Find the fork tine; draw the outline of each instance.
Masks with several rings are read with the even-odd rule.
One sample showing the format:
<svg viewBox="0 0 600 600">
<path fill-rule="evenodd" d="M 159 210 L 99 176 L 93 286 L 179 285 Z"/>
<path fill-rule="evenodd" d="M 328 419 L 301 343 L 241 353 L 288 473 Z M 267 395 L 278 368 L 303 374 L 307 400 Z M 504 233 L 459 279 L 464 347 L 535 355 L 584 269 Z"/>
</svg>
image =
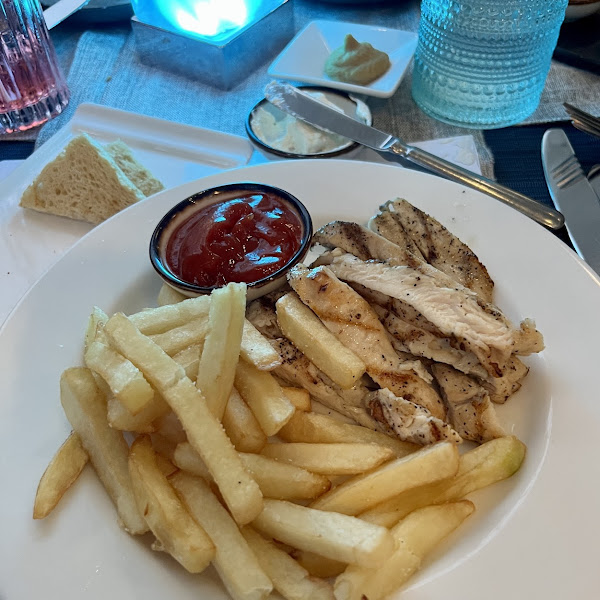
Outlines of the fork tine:
<svg viewBox="0 0 600 600">
<path fill-rule="evenodd" d="M 600 124 L 600 118 L 596 117 L 585 111 L 569 103 L 564 103 L 563 105 L 568 113 L 572 116 L 583 119 L 588 119 L 597 123 L 595 124 Z"/>
<path fill-rule="evenodd" d="M 600 118 L 595 117 L 588 113 L 568 103 L 564 103 L 564 106 L 567 112 L 573 121 L 578 121 L 583 124 L 591 128 L 600 133 Z"/>
<path fill-rule="evenodd" d="M 583 132 L 600 138 L 600 128 L 596 127 L 592 127 L 577 120 L 571 120 L 574 127 Z"/>
</svg>

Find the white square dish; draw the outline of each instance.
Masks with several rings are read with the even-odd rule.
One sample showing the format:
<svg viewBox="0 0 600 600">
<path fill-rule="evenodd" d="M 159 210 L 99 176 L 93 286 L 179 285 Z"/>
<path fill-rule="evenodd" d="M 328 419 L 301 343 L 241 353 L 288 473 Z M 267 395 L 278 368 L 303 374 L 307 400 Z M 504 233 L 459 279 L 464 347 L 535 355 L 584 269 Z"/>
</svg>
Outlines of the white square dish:
<svg viewBox="0 0 600 600">
<path fill-rule="evenodd" d="M 268 72 L 271 77 L 308 83 L 365 95 L 384 98 L 392 96 L 397 89 L 416 48 L 417 40 L 417 33 L 376 26 L 342 22 L 316 20 L 310 23 L 296 35 L 270 66 Z M 363 86 L 333 80 L 324 74 L 324 65 L 330 53 L 342 44 L 346 34 L 351 34 L 360 42 L 368 42 L 375 48 L 388 54 L 391 64 L 387 72 L 369 85 Z"/>
</svg>

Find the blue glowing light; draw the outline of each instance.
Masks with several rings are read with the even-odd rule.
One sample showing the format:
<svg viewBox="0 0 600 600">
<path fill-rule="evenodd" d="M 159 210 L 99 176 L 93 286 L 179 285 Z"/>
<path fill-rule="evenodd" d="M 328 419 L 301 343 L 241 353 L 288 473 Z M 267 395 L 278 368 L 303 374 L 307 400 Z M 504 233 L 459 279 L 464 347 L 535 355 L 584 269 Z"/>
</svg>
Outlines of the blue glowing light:
<svg viewBox="0 0 600 600">
<path fill-rule="evenodd" d="M 136 15 L 141 21 L 178 33 L 191 34 L 215 42 L 222 42 L 232 37 L 248 25 L 261 18 L 271 6 L 281 2 L 271 0 L 131 0 Z"/>
</svg>

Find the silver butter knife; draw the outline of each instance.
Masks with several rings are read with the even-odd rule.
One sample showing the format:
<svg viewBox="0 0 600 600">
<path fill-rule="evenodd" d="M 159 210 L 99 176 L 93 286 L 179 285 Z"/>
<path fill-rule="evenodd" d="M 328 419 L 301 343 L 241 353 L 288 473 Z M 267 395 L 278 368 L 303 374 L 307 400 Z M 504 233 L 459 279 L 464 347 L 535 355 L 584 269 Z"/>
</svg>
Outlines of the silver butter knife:
<svg viewBox="0 0 600 600">
<path fill-rule="evenodd" d="M 565 216 L 565 225 L 577 252 L 596 272 L 600 274 L 600 200 L 584 173 L 565 132 L 561 129 L 548 129 L 542 138 L 542 160 L 544 171 L 550 194 L 557 207 Z"/>
<path fill-rule="evenodd" d="M 323 104 L 289 84 L 275 81 L 266 86 L 265 95 L 270 102 L 285 112 L 326 131 L 338 134 L 381 152 L 390 152 L 438 174 L 491 196 L 503 202 L 549 228 L 558 229 L 564 225 L 564 218 L 559 212 L 515 191 L 500 185 L 493 181 L 462 168 L 418 148 L 407 145 L 400 139 L 366 125 Z"/>
</svg>

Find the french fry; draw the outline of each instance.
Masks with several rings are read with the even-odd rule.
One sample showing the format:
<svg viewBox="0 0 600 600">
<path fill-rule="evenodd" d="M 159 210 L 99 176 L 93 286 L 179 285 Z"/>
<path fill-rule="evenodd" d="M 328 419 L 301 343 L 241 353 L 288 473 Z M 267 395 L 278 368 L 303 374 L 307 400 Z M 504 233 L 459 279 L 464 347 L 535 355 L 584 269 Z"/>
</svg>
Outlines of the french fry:
<svg viewBox="0 0 600 600">
<path fill-rule="evenodd" d="M 208 535 L 189 513 L 157 464 L 156 457 L 148 436 L 140 436 L 132 444 L 129 457 L 129 469 L 138 507 L 159 543 L 154 547 L 166 551 L 190 573 L 198 573 L 203 571 L 215 556 L 215 548 Z"/>
<path fill-rule="evenodd" d="M 122 313 L 116 313 L 105 323 L 104 330 L 111 345 L 125 356 L 145 374 L 149 382 L 160 392 L 173 387 L 185 377 L 185 370 L 149 338 L 140 332 L 131 320 Z"/>
<path fill-rule="evenodd" d="M 279 437 L 288 442 L 327 443 L 354 443 L 359 442 L 376 444 L 392 449 L 396 457 L 403 457 L 421 448 L 421 446 L 400 440 L 379 432 L 371 430 L 362 426 L 343 422 L 325 415 L 311 412 L 301 412 L 297 410 L 290 420 L 278 432 Z"/>
<path fill-rule="evenodd" d="M 137 415 L 154 397 L 154 391 L 142 374 L 132 363 L 109 346 L 97 341 L 92 341 L 88 346 L 84 355 L 86 366 L 99 375 L 105 380 L 116 398 L 132 415 Z"/>
<path fill-rule="evenodd" d="M 72 432 L 53 457 L 42 476 L 38 485 L 34 504 L 33 519 L 42 519 L 49 515 L 56 506 L 64 494 L 76 480 L 88 461 L 89 457 L 82 445 L 78 433 Z"/>
<path fill-rule="evenodd" d="M 157 297 L 157 303 L 159 307 L 166 305 L 176 304 L 185 300 L 187 297 L 170 286 L 165 283 L 163 283 Z"/>
<path fill-rule="evenodd" d="M 201 391 L 212 413 L 221 421 L 233 386 L 235 373 L 240 354 L 246 304 L 246 285 L 239 283 L 231 283 L 223 288 L 217 289 L 211 294 L 211 305 L 209 315 L 208 331 L 199 363 L 196 384 Z"/>
<path fill-rule="evenodd" d="M 246 526 L 242 530 L 242 534 L 258 559 L 259 563 L 271 580 L 276 590 L 287 600 L 334 600 L 333 589 L 329 583 L 312 577 L 306 570 L 284 551 L 280 549 L 270 540 L 266 539 L 250 527 Z"/>
<path fill-rule="evenodd" d="M 313 499 L 319 496 L 328 490 L 330 486 L 329 480 L 325 477 L 296 466 L 277 461 L 257 454 L 240 453 L 245 468 L 253 475 L 265 497 L 283 500 L 290 500 Z"/>
<path fill-rule="evenodd" d="M 168 478 L 179 472 L 179 468 L 172 463 L 168 458 L 159 453 L 155 453 L 156 464 L 158 468 L 165 477 Z"/>
<path fill-rule="evenodd" d="M 179 443 L 187 441 L 187 436 L 183 427 L 176 414 L 169 407 L 169 411 L 156 420 L 155 423 L 156 433 L 173 444 L 173 448 Z"/>
<path fill-rule="evenodd" d="M 244 468 L 240 458 L 220 423 L 210 411 L 202 395 L 191 380 L 187 378 L 182 368 L 149 338 L 140 333 L 131 322 L 122 314 L 118 313 L 111 317 L 105 326 L 105 330 L 112 344 L 139 368 L 154 387 L 158 390 L 177 416 L 187 434 L 188 440 L 201 455 L 220 491 L 229 509 L 237 522 L 242 525 L 249 522 L 262 510 L 262 495 L 258 486 Z"/>
<path fill-rule="evenodd" d="M 199 360 L 203 345 L 203 343 L 197 343 L 199 344 L 194 344 L 180 351 L 172 356 L 175 361 L 184 368 L 187 377 L 195 382 L 197 376 Z"/>
<path fill-rule="evenodd" d="M 365 372 L 366 367 L 363 361 L 343 344 L 300 299 L 295 293 L 291 292 L 280 298 L 276 304 L 277 320 L 283 334 L 317 367 L 341 387 L 347 389 L 354 387 Z"/>
<path fill-rule="evenodd" d="M 357 443 L 338 444 L 304 443 L 274 443 L 265 445 L 261 452 L 265 456 L 276 459 L 281 462 L 288 462 L 313 472 L 328 475 L 352 475 L 365 472 L 376 467 L 394 456 L 391 449 L 373 444 Z"/>
<path fill-rule="evenodd" d="M 158 419 L 171 411 L 169 405 L 163 400 L 159 394 L 154 393 L 153 399 L 135 416 L 130 413 L 119 400 L 112 396 L 107 399 L 107 417 L 109 425 L 115 429 L 136 433 L 151 433 L 156 431 L 155 420 Z"/>
<path fill-rule="evenodd" d="M 393 539 L 386 528 L 370 524 L 353 517 L 336 513 L 321 511 L 279 500 L 265 499 L 263 510 L 253 522 L 252 526 L 265 534 L 299 549 L 308 550 L 335 560 L 370 567 L 374 567 L 393 551 L 394 545 Z"/>
<path fill-rule="evenodd" d="M 392 593 L 407 582 L 410 577 L 420 568 L 423 560 L 438 544 L 461 524 L 474 510 L 474 505 L 468 501 L 457 502 L 422 508 L 412 513 L 394 527 L 391 532 L 396 544 L 396 550 L 376 569 L 367 569 L 350 565 L 343 574 L 337 577 L 334 587 L 336 600 L 361 600 L 365 598 L 372 600 L 380 600 Z"/>
<path fill-rule="evenodd" d="M 281 358 L 269 342 L 254 326 L 250 321 L 244 319 L 243 331 L 240 352 L 240 356 L 250 364 L 254 365 L 257 369 L 271 371 L 281 364 Z"/>
<path fill-rule="evenodd" d="M 348 564 L 324 557 L 309 551 L 295 549 L 291 552 L 291 556 L 313 576 L 326 579 L 340 575 L 346 568 Z"/>
<path fill-rule="evenodd" d="M 290 387 L 282 386 L 283 391 L 287 398 L 289 399 L 296 409 L 296 411 L 309 412 L 312 408 L 310 395 L 308 391 L 302 388 Z"/>
<path fill-rule="evenodd" d="M 265 573 L 259 561 L 238 528 L 235 522 L 210 489 L 203 479 L 181 472 L 171 478 L 171 483 L 182 501 L 195 519 L 209 535 L 216 548 L 213 564 L 228 591 L 234 600 L 261 600 L 269 596 L 273 588 L 270 578 Z"/>
<path fill-rule="evenodd" d="M 275 435 L 279 430 L 291 417 L 296 409 L 283 392 L 281 387 L 269 372 L 259 370 L 243 360 L 239 360 L 235 375 L 235 387 L 252 411 L 264 432 L 268 436 Z"/>
<path fill-rule="evenodd" d="M 88 320 L 88 324 L 84 336 L 84 349 L 87 349 L 91 342 L 97 339 L 98 332 L 103 326 L 108 319 L 108 315 L 98 307 L 94 306 L 91 314 Z"/>
<path fill-rule="evenodd" d="M 508 436 L 489 441 L 461 455 L 457 473 L 451 478 L 407 490 L 387 500 L 360 514 L 360 518 L 388 527 L 392 526 L 414 510 L 430 505 L 457 500 L 476 490 L 510 477 L 519 470 L 526 453 L 526 446 L 514 436 Z"/>
<path fill-rule="evenodd" d="M 326 477 L 312 473 L 293 465 L 282 463 L 256 454 L 240 453 L 240 457 L 244 466 L 256 481 L 264 497 L 286 500 L 314 499 L 330 488 L 330 482 Z M 189 443 L 184 442 L 177 445 L 173 457 L 174 463 L 183 470 L 203 478 L 208 481 L 212 481 L 212 477 L 200 456 Z"/>
<path fill-rule="evenodd" d="M 195 319 L 208 316 L 210 304 L 210 296 L 200 296 L 193 298 L 188 298 L 178 303 L 169 303 L 166 305 L 162 305 L 157 308 L 150 308 L 131 315 L 129 317 L 133 324 L 145 335 L 151 335 L 163 333 L 167 331 L 185 324 Z"/>
<path fill-rule="evenodd" d="M 351 515 L 356 515 L 406 490 L 435 481 L 447 479 L 455 475 L 458 469 L 459 459 L 458 449 L 454 443 L 443 442 L 428 447 L 402 458 L 393 460 L 370 472 L 354 477 L 339 485 L 316 500 L 311 506 L 321 510 L 333 511 Z"/>
<path fill-rule="evenodd" d="M 227 403 L 222 420 L 223 427 L 234 446 L 239 452 L 251 452 L 258 453 L 264 447 L 267 442 L 267 438 L 254 415 L 235 388 L 232 388 L 231 394 Z"/>
<path fill-rule="evenodd" d="M 62 372 L 60 383 L 60 397 L 65 414 L 73 429 L 79 436 L 94 468 L 115 506 L 125 529 L 133 534 L 142 534 L 149 530 L 139 511 L 135 500 L 127 463 L 129 448 L 121 432 L 111 428 L 108 423 L 106 413 L 106 399 L 96 384 L 93 374 L 88 368 L 74 367 Z"/>
<path fill-rule="evenodd" d="M 210 482 L 214 481 L 206 465 L 199 454 L 189 442 L 180 442 L 175 448 L 173 455 L 174 464 L 181 469 L 193 475 L 201 477 L 207 481 Z"/>
<path fill-rule="evenodd" d="M 169 330 L 164 332 L 148 336 L 170 356 L 174 356 L 190 346 L 204 343 L 208 330 L 208 322 L 206 316 L 201 316 Z"/>
</svg>

